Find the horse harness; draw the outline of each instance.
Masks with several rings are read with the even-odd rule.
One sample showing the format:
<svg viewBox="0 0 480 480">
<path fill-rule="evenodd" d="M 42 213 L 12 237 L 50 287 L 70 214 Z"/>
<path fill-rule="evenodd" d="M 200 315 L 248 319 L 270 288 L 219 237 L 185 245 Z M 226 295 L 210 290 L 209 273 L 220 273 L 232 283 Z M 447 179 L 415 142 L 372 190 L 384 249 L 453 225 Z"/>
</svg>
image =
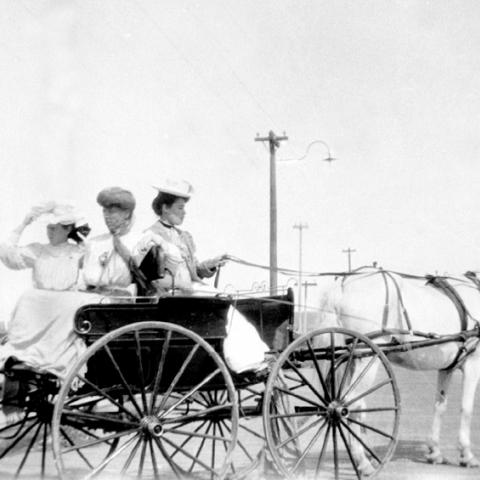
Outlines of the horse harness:
<svg viewBox="0 0 480 480">
<path fill-rule="evenodd" d="M 458 340 L 460 344 L 456 355 L 452 362 L 444 370 L 450 370 L 461 366 L 469 355 L 474 352 L 480 342 L 480 337 L 477 335 L 473 337 L 463 334 L 467 329 L 469 317 L 473 318 L 469 313 L 462 299 L 454 287 L 448 282 L 447 278 L 438 276 L 428 275 L 424 277 L 402 274 L 395 272 L 402 277 L 426 280 L 426 284 L 436 288 L 450 299 L 454 305 L 459 315 L 461 330 Z M 382 275 L 385 286 L 385 301 L 383 309 L 382 322 L 382 331 L 388 331 L 390 289 L 388 279 L 393 284 L 397 297 L 408 331 L 413 333 L 412 325 L 406 308 L 404 302 L 400 287 L 392 272 L 381 269 L 377 271 Z M 465 276 L 472 282 L 480 292 L 480 280 L 467 274 Z M 480 326 L 477 320 L 477 329 Z"/>
</svg>

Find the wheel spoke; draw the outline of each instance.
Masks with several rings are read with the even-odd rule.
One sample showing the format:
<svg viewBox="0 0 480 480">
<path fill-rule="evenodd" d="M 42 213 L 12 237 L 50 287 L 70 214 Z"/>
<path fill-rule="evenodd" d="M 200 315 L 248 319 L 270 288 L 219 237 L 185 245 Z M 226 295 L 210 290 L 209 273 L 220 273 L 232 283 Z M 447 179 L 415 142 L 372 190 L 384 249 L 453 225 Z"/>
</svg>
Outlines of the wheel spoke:
<svg viewBox="0 0 480 480">
<path fill-rule="evenodd" d="M 326 425 L 326 421 L 325 419 L 323 423 L 305 448 L 303 452 L 297 460 L 293 467 L 292 468 L 292 473 L 294 473 L 300 465 L 313 446 L 320 436 L 325 425 Z"/>
<path fill-rule="evenodd" d="M 203 421 L 200 425 L 195 428 L 194 432 L 198 432 L 199 431 L 204 427 L 207 422 L 208 421 Z M 182 443 L 182 444 L 179 446 L 183 448 L 192 438 L 191 437 L 187 437 Z M 179 450 L 175 450 L 171 455 L 172 458 L 177 454 Z M 208 433 L 209 429 L 208 425 L 207 428 L 206 433 Z"/>
<path fill-rule="evenodd" d="M 321 450 L 316 463 L 315 474 L 315 478 L 319 477 L 320 473 L 320 468 L 323 457 L 326 451 L 326 448 L 328 443 L 329 435 L 331 428 L 331 427 L 330 423 L 328 423 L 323 442 Z"/>
<path fill-rule="evenodd" d="M 143 416 L 143 413 L 135 398 L 130 386 L 129 381 L 128 383 L 123 374 L 108 345 L 104 345 L 103 349 L 106 351 L 120 379 L 123 385 L 132 404 L 135 408 L 140 416 Z"/>
<path fill-rule="evenodd" d="M 362 446 L 365 450 L 367 450 L 370 455 L 379 463 L 381 463 L 381 461 L 377 455 L 362 439 L 347 423 L 342 421 L 342 424 L 349 432 Z"/>
<path fill-rule="evenodd" d="M 328 402 L 326 400 L 318 391 L 312 384 L 301 372 L 296 366 L 295 364 L 288 359 L 287 358 L 287 362 L 289 366 L 293 369 L 302 380 L 309 388 L 319 399 L 326 406 Z M 300 388 L 303 385 L 299 385 Z"/>
<path fill-rule="evenodd" d="M 156 479 L 160 479 L 157 464 L 156 456 L 154 451 L 153 444 L 151 437 L 148 437 L 148 441 L 151 459 L 154 472 L 154 478 Z"/>
<path fill-rule="evenodd" d="M 179 450 L 187 457 L 193 460 L 205 469 L 211 472 L 215 473 L 214 470 L 207 465 L 198 458 L 193 455 L 186 450 L 182 448 Z M 178 446 L 172 441 L 166 437 L 161 438 L 167 443 L 171 445 L 173 448 L 177 448 Z"/>
<path fill-rule="evenodd" d="M 146 451 L 147 445 L 147 441 L 144 439 L 143 438 L 142 444 L 142 448 L 139 461 L 138 477 L 141 478 L 143 473 L 145 458 Z"/>
<path fill-rule="evenodd" d="M 113 439 L 120 438 L 124 437 L 133 433 L 136 433 L 140 430 L 138 429 L 133 429 L 114 433 L 110 434 L 105 437 L 100 437 L 92 441 L 89 441 L 76 446 L 73 442 L 71 447 L 65 448 L 60 452 L 64 454 L 73 451 L 91 447 L 103 443 L 108 443 L 108 441 Z"/>
<path fill-rule="evenodd" d="M 311 358 L 313 364 L 322 386 L 322 388 L 325 393 L 326 398 L 327 402 L 325 403 L 329 403 L 331 399 L 329 394 L 329 390 L 327 388 L 325 380 L 317 360 L 314 350 L 310 341 L 311 340 L 307 340 L 307 345 Z"/>
<path fill-rule="evenodd" d="M 170 455 L 165 451 L 165 449 L 160 441 L 157 437 L 154 437 L 154 440 L 162 455 L 169 465 L 177 478 L 186 478 L 185 474 L 179 466 L 172 460 Z"/>
<path fill-rule="evenodd" d="M 78 379 L 86 384 L 94 390 L 98 394 L 103 398 L 106 399 L 121 410 L 132 418 L 136 419 L 137 417 L 131 411 L 127 409 L 120 403 L 110 395 L 106 393 L 106 391 L 101 389 L 98 387 L 85 377 L 78 375 L 77 376 Z M 74 395 L 66 404 L 66 406 L 72 406 L 74 403 L 73 407 L 79 409 L 85 406 L 90 406 L 91 401 L 86 404 L 75 405 L 76 398 Z M 137 408 L 137 410 L 142 417 L 142 412 Z M 97 400 L 96 403 L 98 404 L 100 400 Z"/>
<path fill-rule="evenodd" d="M 232 407 L 231 403 L 223 405 L 211 407 L 204 410 L 200 410 L 191 414 L 182 416 L 177 418 L 167 418 L 169 417 L 163 419 L 163 424 L 177 423 L 178 422 L 182 425 L 189 422 L 193 420 L 198 420 L 208 415 L 220 410 L 224 410 Z"/>
<path fill-rule="evenodd" d="M 24 438 L 34 427 L 40 423 L 37 417 L 35 419 L 30 426 L 25 429 L 22 433 L 15 437 L 11 444 L 8 445 L 3 451 L 0 455 L 0 459 L 2 458 Z"/>
<path fill-rule="evenodd" d="M 142 442 L 141 436 L 138 436 L 137 440 L 135 444 L 129 454 L 122 468 L 121 473 L 122 476 L 126 473 L 139 447 L 141 442 Z"/>
<path fill-rule="evenodd" d="M 45 422 L 43 425 L 44 429 L 43 430 L 42 449 L 41 468 L 42 477 L 44 477 L 45 472 L 46 458 L 47 443 L 48 431 L 50 424 Z"/>
<path fill-rule="evenodd" d="M 202 438 L 216 440 L 228 441 L 229 439 L 225 437 L 220 437 L 215 435 L 211 435 L 193 432 L 185 430 L 175 429 L 166 429 L 166 431 L 172 433 L 180 435 L 183 435 L 196 438 Z"/>
<path fill-rule="evenodd" d="M 135 435 L 131 438 L 126 440 L 126 442 L 121 447 L 114 451 L 111 455 L 106 458 L 95 468 L 91 471 L 89 475 L 85 476 L 86 480 L 92 478 L 100 472 L 110 463 L 121 454 L 122 454 L 125 449 L 138 437 Z"/>
<path fill-rule="evenodd" d="M 203 386 L 207 383 L 219 373 L 220 369 L 217 368 L 200 382 L 191 389 L 178 400 L 171 406 L 167 409 L 162 411 L 156 411 L 160 418 L 167 415 L 178 407 L 182 403 L 193 395 Z M 162 401 L 158 409 L 164 402 Z"/>
<path fill-rule="evenodd" d="M 349 352 L 350 352 L 347 363 L 340 382 L 337 393 L 336 397 L 341 398 L 342 396 L 342 391 L 345 385 L 346 380 L 349 372 L 351 368 L 354 357 L 353 353 L 358 343 L 358 338 L 355 338 L 352 344 L 349 348 Z"/>
<path fill-rule="evenodd" d="M 316 419 L 311 423 L 305 426 L 300 430 L 291 435 L 284 440 L 279 444 L 275 448 L 279 449 L 285 446 L 289 443 L 298 438 L 305 433 L 313 428 L 321 422 L 323 422 L 323 424 L 319 427 L 319 431 L 323 429 L 327 423 L 325 418 L 319 418 L 317 419 Z"/>
<path fill-rule="evenodd" d="M 391 435 L 377 428 L 360 421 L 352 418 L 347 419 L 351 422 L 356 424 L 363 428 L 367 429 L 392 440 L 395 438 Z"/>
<path fill-rule="evenodd" d="M 75 451 L 86 464 L 90 469 L 93 469 L 93 465 L 89 462 L 85 455 L 78 449 Z M 63 428 L 60 428 L 60 432 L 67 441 L 72 447 L 74 444 L 74 442 Z"/>
<path fill-rule="evenodd" d="M 334 456 L 334 472 L 335 480 L 339 480 L 339 463 L 338 446 L 337 431 L 337 427 L 335 423 L 332 423 L 332 433 Z"/>
<path fill-rule="evenodd" d="M 95 413 L 88 413 L 88 412 L 65 409 L 64 412 L 65 419 L 80 420 L 103 421 L 102 425 L 108 424 L 116 426 L 121 426 L 124 428 L 128 427 L 133 428 L 138 427 L 138 422 L 134 422 L 126 420 L 120 418 L 116 418 L 112 416 Z"/>
<path fill-rule="evenodd" d="M 162 399 L 159 406 L 156 410 L 157 414 L 162 410 L 167 398 L 169 397 L 179 380 L 190 363 L 193 357 L 199 348 L 199 344 L 195 344 L 187 356 L 179 370 L 169 386 Z"/>
<path fill-rule="evenodd" d="M 162 379 L 163 371 L 165 363 L 166 355 L 170 345 L 171 335 L 172 337 L 172 331 L 168 329 L 162 348 L 161 356 L 158 365 L 154 385 L 153 392 L 151 398 L 150 407 L 149 411 L 151 412 L 153 411 L 154 403 L 155 399 L 159 392 L 161 379 Z"/>
<path fill-rule="evenodd" d="M 343 401 L 350 392 L 353 391 L 360 382 L 365 376 L 369 369 L 372 367 L 376 360 L 376 356 L 373 356 L 369 361 L 368 363 L 362 370 L 355 380 L 348 388 L 345 393 L 344 393 L 340 399 L 340 401 Z"/>
<path fill-rule="evenodd" d="M 344 405 L 348 406 L 356 402 L 366 396 L 378 390 L 386 385 L 391 384 L 391 380 L 389 379 L 385 379 L 385 380 L 370 388 L 353 398 L 348 400 Z"/>
<path fill-rule="evenodd" d="M 321 411 L 325 410 L 323 406 L 321 406 L 310 399 L 299 394 L 297 394 L 291 391 L 286 388 L 278 387 L 280 386 L 274 386 L 275 390 L 283 393 L 286 395 L 292 396 L 296 398 L 312 405 L 316 407 Z"/>
<path fill-rule="evenodd" d="M 142 400 L 143 408 L 146 413 L 148 411 L 146 395 L 145 394 L 145 380 L 143 364 L 142 357 L 142 353 L 139 333 L 136 329 L 134 333 L 135 339 L 136 352 L 138 367 L 138 374 L 140 382 L 140 388 Z"/>
<path fill-rule="evenodd" d="M 356 476 L 358 480 L 361 480 L 361 476 L 356 463 L 352 455 L 351 449 L 349 443 L 341 426 L 339 423 L 338 428 L 338 429 L 346 450 L 351 463 L 355 471 Z"/>
<path fill-rule="evenodd" d="M 38 422 L 38 426 L 28 445 L 20 463 L 17 469 L 15 476 L 16 477 L 19 475 L 31 451 L 39 433 L 42 427 L 43 426 L 41 422 Z"/>
</svg>

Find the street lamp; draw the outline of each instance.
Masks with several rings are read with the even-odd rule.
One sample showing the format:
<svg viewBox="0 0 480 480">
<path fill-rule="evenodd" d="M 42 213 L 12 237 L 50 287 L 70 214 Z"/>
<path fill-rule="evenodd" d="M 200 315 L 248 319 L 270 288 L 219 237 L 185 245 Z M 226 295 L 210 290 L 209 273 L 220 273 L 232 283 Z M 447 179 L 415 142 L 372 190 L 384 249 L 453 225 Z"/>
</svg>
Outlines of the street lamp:
<svg viewBox="0 0 480 480">
<path fill-rule="evenodd" d="M 326 148 L 327 152 L 327 156 L 321 160 L 331 163 L 336 160 L 336 158 L 332 156 L 330 149 L 327 143 L 322 140 L 314 140 L 308 145 L 304 154 L 304 155 L 298 158 L 294 158 L 280 159 L 277 161 L 282 162 L 292 162 L 301 161 L 305 159 L 308 155 L 312 147 L 317 144 L 321 144 L 322 145 Z"/>
</svg>

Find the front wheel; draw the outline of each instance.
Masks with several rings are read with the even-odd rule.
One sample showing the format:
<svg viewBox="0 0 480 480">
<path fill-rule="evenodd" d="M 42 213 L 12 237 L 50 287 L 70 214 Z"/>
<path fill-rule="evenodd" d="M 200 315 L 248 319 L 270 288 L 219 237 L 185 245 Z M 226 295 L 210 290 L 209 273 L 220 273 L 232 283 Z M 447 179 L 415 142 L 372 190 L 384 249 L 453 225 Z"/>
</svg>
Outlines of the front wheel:
<svg viewBox="0 0 480 480">
<path fill-rule="evenodd" d="M 379 347 L 366 337 L 355 332 L 340 328 L 318 329 L 293 341 L 282 354 L 274 366 L 267 382 L 263 413 L 264 425 L 268 448 L 278 470 L 288 478 L 329 479 L 359 478 L 377 473 L 390 458 L 396 446 L 400 411 L 400 401 L 398 389 L 390 363 Z"/>
</svg>

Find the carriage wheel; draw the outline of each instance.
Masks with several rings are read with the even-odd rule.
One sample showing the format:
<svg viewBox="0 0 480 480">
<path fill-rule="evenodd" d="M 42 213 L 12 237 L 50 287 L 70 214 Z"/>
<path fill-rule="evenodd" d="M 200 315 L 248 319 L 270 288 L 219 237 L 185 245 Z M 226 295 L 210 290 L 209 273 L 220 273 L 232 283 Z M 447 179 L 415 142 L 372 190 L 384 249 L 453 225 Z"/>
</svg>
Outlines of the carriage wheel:
<svg viewBox="0 0 480 480">
<path fill-rule="evenodd" d="M 141 322 L 123 327 L 106 335 L 92 344 L 70 372 L 59 394 L 52 422 L 53 449 L 60 478 L 166 478 L 218 479 L 225 476 L 236 441 L 238 422 L 238 407 L 235 389 L 227 367 L 211 345 L 196 334 L 180 326 L 161 322 Z M 209 392 L 222 391 L 224 398 L 221 404 L 205 401 Z M 222 418 L 228 420 L 229 430 L 217 428 Z M 88 362 L 89 371 L 84 374 Z"/>
<path fill-rule="evenodd" d="M 226 473 L 226 479 L 231 480 L 247 479 L 261 463 L 266 443 L 262 425 L 261 408 L 264 388 L 263 384 L 248 385 L 238 388 L 239 413 L 236 446 Z M 204 408 L 223 408 L 229 402 L 228 391 L 224 390 L 202 391 L 195 397 L 195 402 Z M 233 427 L 230 416 L 226 415 L 209 418 L 205 426 L 206 431 L 216 432 L 226 437 L 232 435 Z"/>
<path fill-rule="evenodd" d="M 353 479 L 375 474 L 390 459 L 396 446 L 400 411 L 400 401 L 398 389 L 390 363 L 379 347 L 363 335 L 341 328 L 317 330 L 301 337 L 290 344 L 273 367 L 266 386 L 263 415 L 264 425 L 268 448 L 279 471 L 289 478 Z"/>
<path fill-rule="evenodd" d="M 1 478 L 18 478 L 25 475 L 41 478 L 56 471 L 51 458 L 50 438 L 51 422 L 55 395 L 58 390 L 58 385 L 53 375 L 37 373 L 30 369 L 21 367 L 17 370 L 19 374 L 11 378 L 7 377 L 4 384 L 4 392 L 0 407 L 6 412 L 10 411 L 11 421 L 6 425 L 0 428 L 0 464 L 6 467 L 7 463 L 3 458 L 10 457 L 9 465 L 14 467 L 7 472 L 1 467 L 0 472 Z"/>
</svg>

